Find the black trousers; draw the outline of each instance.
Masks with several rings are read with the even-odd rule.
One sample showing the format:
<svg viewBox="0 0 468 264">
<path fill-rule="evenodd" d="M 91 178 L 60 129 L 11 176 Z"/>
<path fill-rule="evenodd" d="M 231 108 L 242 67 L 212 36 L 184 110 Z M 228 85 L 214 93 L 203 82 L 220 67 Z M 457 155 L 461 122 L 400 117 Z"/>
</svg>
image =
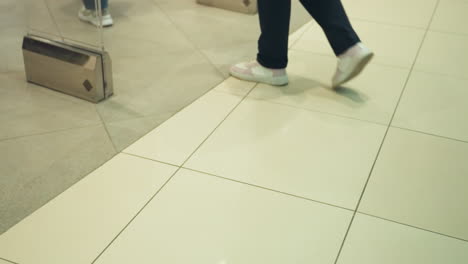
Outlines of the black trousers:
<svg viewBox="0 0 468 264">
<path fill-rule="evenodd" d="M 259 52 L 257 56 L 257 61 L 265 67 L 275 69 L 286 68 L 288 61 L 288 47 L 289 31 L 291 11 L 291 0 L 258 0 L 258 7 L 261 31 L 261 35 L 258 42 L 258 46 Z M 336 55 L 340 55 L 348 49 L 361 41 L 352 27 L 346 13 L 340 0 L 300 0 L 302 4 L 324 31 Z"/>
</svg>

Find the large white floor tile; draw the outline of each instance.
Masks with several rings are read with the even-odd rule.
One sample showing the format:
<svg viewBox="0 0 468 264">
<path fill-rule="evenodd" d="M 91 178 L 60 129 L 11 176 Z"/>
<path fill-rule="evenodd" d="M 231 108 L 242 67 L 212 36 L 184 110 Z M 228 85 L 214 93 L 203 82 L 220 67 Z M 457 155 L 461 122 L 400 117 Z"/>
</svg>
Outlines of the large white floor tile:
<svg viewBox="0 0 468 264">
<path fill-rule="evenodd" d="M 348 14 L 352 18 L 356 18 L 379 22 L 424 28 L 428 26 L 438 0 L 396 0 L 392 1 L 384 0 L 342 0 Z"/>
<path fill-rule="evenodd" d="M 98 264 L 113 263 L 163 263 L 168 264 L 191 263 L 195 264 L 216 263 L 296 263 L 300 264 L 313 263 L 333 264 L 351 216 L 352 212 L 312 202 L 186 170 L 181 170 L 97 261 Z"/>
<path fill-rule="evenodd" d="M 125 150 L 124 152 L 178 165 L 182 165 L 183 163 L 209 135 L 239 102 L 243 97 L 214 91 L 205 95 L 161 125 Z M 239 82 L 239 90 L 242 90 L 245 86 L 251 87 L 255 84 Z"/>
<path fill-rule="evenodd" d="M 373 61 L 382 64 L 401 67 L 410 68 L 415 60 L 417 53 L 424 36 L 425 30 L 400 26 L 388 25 L 362 21 L 357 21 L 352 24 L 364 44 L 373 50 L 375 54 Z M 335 56 L 322 29 L 317 24 L 313 24 L 304 34 L 291 49 L 309 51 L 326 55 Z"/>
<path fill-rule="evenodd" d="M 440 31 L 457 33 L 468 34 L 468 27 L 466 26 L 468 23 L 468 18 L 466 15 L 468 12 L 468 1 L 464 0 L 440 0 L 438 7 L 431 24 L 430 29 L 433 30 L 438 30 Z"/>
<path fill-rule="evenodd" d="M 415 65 L 415 69 L 432 73 L 438 73 L 450 75 L 457 77 L 468 79 L 468 35 L 458 35 L 445 33 L 433 32 L 429 31 L 422 47 Z"/>
<path fill-rule="evenodd" d="M 458 79 L 442 75 L 413 72 L 398 108 L 395 118 L 391 124 L 396 126 L 452 138 L 468 141 L 468 124 L 467 120 L 468 112 L 468 106 L 466 98 L 468 98 L 468 80 Z"/>
<path fill-rule="evenodd" d="M 120 154 L 84 179 L 2 235 L 0 237 L 0 256 L 7 259 L 23 264 L 84 263 L 91 263 L 99 254 L 157 191 L 175 171 L 174 167 L 126 155 Z"/>
<path fill-rule="evenodd" d="M 468 196 L 466 195 L 468 187 L 468 166 L 466 162 L 468 157 L 468 143 L 459 142 L 399 129 L 391 129 L 388 135 L 364 196 L 359 210 L 363 212 L 460 238 L 468 239 Z"/>
<path fill-rule="evenodd" d="M 0 141 L 0 235 L 26 217 L 76 183 L 114 156 L 116 152 L 106 131 L 102 125 L 68 130 L 27 137 L 23 137 L 11 140 Z"/>
<path fill-rule="evenodd" d="M 288 86 L 282 87 L 276 87 L 260 84 L 248 95 L 251 97 L 308 109 L 385 124 L 389 123 L 406 80 L 409 70 L 372 64 L 359 77 L 344 85 L 345 88 L 335 91 L 329 88 L 330 81 L 334 73 L 337 59 L 307 52 L 291 51 L 288 72 L 290 76 L 290 82 Z"/>
<path fill-rule="evenodd" d="M 242 96 L 242 97 L 248 94 L 256 84 L 252 83 L 249 83 L 232 77 L 227 78 L 225 81 L 214 88 L 214 91 L 223 92 L 235 95 Z"/>
<path fill-rule="evenodd" d="M 243 102 L 187 162 L 187 167 L 233 179 L 349 208 L 355 207 L 369 173 L 386 128 L 380 125 L 322 114 L 257 100 L 249 100 Z"/>
<path fill-rule="evenodd" d="M 11 262 L 0 259 L 0 264 L 13 264 Z"/>
<path fill-rule="evenodd" d="M 444 264 L 448 263 L 453 264 L 461 264 L 468 263 L 468 242 L 462 241 L 406 226 L 363 215 L 358 214 L 355 219 L 352 226 L 339 259 L 338 264 L 373 264 L 377 263 L 382 264 Z"/>
</svg>

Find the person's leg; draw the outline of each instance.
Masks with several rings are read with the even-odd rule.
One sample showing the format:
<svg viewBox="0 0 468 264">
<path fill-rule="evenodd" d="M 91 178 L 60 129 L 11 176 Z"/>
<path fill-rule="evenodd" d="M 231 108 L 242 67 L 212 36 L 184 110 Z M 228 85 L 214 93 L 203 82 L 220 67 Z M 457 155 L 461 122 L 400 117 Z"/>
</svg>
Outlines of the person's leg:
<svg viewBox="0 0 468 264">
<path fill-rule="evenodd" d="M 291 0 L 258 0 L 258 8 L 261 32 L 261 35 L 258 42 L 258 52 L 256 61 L 240 63 L 233 66 L 230 70 L 231 75 L 240 79 L 255 82 L 267 83 L 267 84 L 280 86 L 288 84 L 288 77 L 285 69 L 288 62 L 288 49 L 289 29 L 291 5 Z"/>
<path fill-rule="evenodd" d="M 96 9 L 95 6 L 95 0 L 83 0 L 83 3 L 86 9 L 90 10 L 94 10 Z"/>
<path fill-rule="evenodd" d="M 281 69 L 286 68 L 288 61 L 288 47 L 289 31 L 291 11 L 291 0 L 258 0 L 258 9 L 261 31 L 261 35 L 258 42 L 258 51 L 257 60 L 262 66 L 273 69 Z"/>
<path fill-rule="evenodd" d="M 83 0 L 84 5 L 86 9 L 91 10 L 95 10 L 96 8 L 96 4 L 95 0 Z M 100 0 L 101 2 L 101 9 L 107 9 L 108 7 L 108 0 Z"/>
<path fill-rule="evenodd" d="M 108 7 L 108 0 L 99 0 L 101 5 L 102 12 L 102 16 L 100 19 L 97 15 L 96 11 L 96 4 L 95 0 L 83 0 L 84 8 L 80 11 L 78 15 L 81 20 L 87 22 L 88 22 L 96 26 L 100 26 L 101 25 L 105 27 L 111 26 L 113 25 L 113 21 L 112 17 L 109 12 Z"/>
<path fill-rule="evenodd" d="M 101 0 L 101 8 L 103 9 L 107 9 L 108 7 L 108 0 Z"/>
<path fill-rule="evenodd" d="M 336 55 L 340 55 L 353 46 L 360 42 L 360 39 L 352 27 L 344 8 L 340 0 L 299 0 L 302 4 L 324 31 Z"/>
<path fill-rule="evenodd" d="M 340 0 L 300 0 L 303 5 L 322 28 L 326 35 L 330 44 L 339 60 L 337 70 L 332 80 L 332 87 L 335 88 L 352 79 L 359 74 L 373 57 L 372 51 L 365 47 L 351 25 L 350 21 Z"/>
</svg>

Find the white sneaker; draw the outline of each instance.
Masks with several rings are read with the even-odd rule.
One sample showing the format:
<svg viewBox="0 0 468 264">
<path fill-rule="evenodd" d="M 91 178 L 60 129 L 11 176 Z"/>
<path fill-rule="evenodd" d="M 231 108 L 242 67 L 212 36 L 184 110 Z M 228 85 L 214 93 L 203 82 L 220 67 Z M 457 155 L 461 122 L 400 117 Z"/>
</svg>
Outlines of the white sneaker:
<svg viewBox="0 0 468 264">
<path fill-rule="evenodd" d="M 78 16 L 81 20 L 92 24 L 98 27 L 99 27 L 100 23 L 99 19 L 95 10 L 86 9 L 84 6 L 79 12 Z M 113 25 L 113 21 L 112 17 L 109 12 L 108 9 L 103 9 L 102 12 L 102 26 L 104 27 L 108 27 Z"/>
<path fill-rule="evenodd" d="M 266 68 L 261 65 L 256 61 L 250 62 L 245 62 L 234 65 L 230 70 L 231 75 L 242 80 L 261 83 L 264 83 L 276 86 L 280 86 L 287 85 L 289 81 L 287 76 L 286 69 L 272 69 Z"/>
<path fill-rule="evenodd" d="M 362 43 L 358 43 L 350 48 L 344 53 L 338 57 L 339 61 L 338 62 L 337 70 L 332 80 L 332 88 L 336 88 L 344 83 L 349 81 L 361 73 L 361 72 L 370 61 L 373 57 L 374 53 L 362 44 Z"/>
</svg>

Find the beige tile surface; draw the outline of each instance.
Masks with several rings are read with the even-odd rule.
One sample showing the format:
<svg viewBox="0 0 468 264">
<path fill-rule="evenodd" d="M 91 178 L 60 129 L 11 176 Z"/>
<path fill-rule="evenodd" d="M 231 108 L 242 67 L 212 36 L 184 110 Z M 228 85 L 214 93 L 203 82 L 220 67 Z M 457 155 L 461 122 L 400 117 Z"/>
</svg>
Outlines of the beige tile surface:
<svg viewBox="0 0 468 264">
<path fill-rule="evenodd" d="M 105 122 L 111 122 L 164 113 L 175 113 L 192 102 L 224 80 L 223 76 L 197 51 L 192 51 L 169 53 L 160 52 L 160 56 L 150 55 L 143 57 L 122 57 L 115 60 L 114 81 L 115 95 L 97 106 Z"/>
<path fill-rule="evenodd" d="M 291 48 L 298 40 L 302 38 L 304 33 L 308 31 L 308 29 L 312 26 L 318 26 L 315 21 L 311 21 L 301 27 L 297 30 L 290 34 L 289 39 L 289 48 Z"/>
<path fill-rule="evenodd" d="M 89 127 L 20 138 L 16 139 L 0 141 L 0 198 L 0 234 L 24 218 L 87 175 L 96 168 L 116 154 L 111 142 L 103 126 L 93 126 Z"/>
<path fill-rule="evenodd" d="M 343 2 L 348 14 L 352 18 L 356 18 L 385 23 L 424 28 L 428 26 L 437 2 L 437 0 L 397 0 L 393 1 L 381 0 L 344 0 Z"/>
<path fill-rule="evenodd" d="M 247 100 L 242 103 L 188 161 L 186 167 L 245 182 L 349 208 L 355 207 L 385 131 L 385 127 L 361 121 L 356 121 L 255 100 Z"/>
<path fill-rule="evenodd" d="M 362 21 L 357 21 L 352 24 L 360 37 L 363 43 L 375 52 L 375 57 L 373 61 L 380 64 L 409 68 L 412 66 L 423 38 L 425 30 L 400 26 L 388 25 Z M 296 44 L 291 49 L 307 51 L 334 56 L 334 54 L 322 30 L 318 25 L 313 24 Z"/>
<path fill-rule="evenodd" d="M 22 51 L 22 43 L 23 37 L 26 31 L 25 26 L 18 23 L 9 27 L 0 27 L 0 33 L 2 37 L 0 40 L 0 48 L 3 50 L 0 53 L 1 62 L 0 65 L 0 72 L 9 72 L 13 71 L 18 72 L 23 72 L 24 70 Z"/>
<path fill-rule="evenodd" d="M 340 257 L 338 264 L 373 264 L 377 263 L 384 264 L 441 264 L 445 263 L 462 264 L 468 262 L 468 242 L 458 240 L 394 223 L 363 215 L 358 214 L 354 221 Z"/>
<path fill-rule="evenodd" d="M 168 3 L 159 5 L 164 12 L 168 14 L 177 27 L 181 29 L 196 46 L 201 49 L 209 48 L 217 46 L 223 46 L 227 44 L 238 43 L 257 40 L 261 29 L 258 26 L 258 17 L 229 11 L 222 9 L 203 6 L 195 3 L 193 6 L 185 5 L 182 7 L 174 7 L 179 3 Z M 228 30 L 235 25 L 235 30 Z"/>
<path fill-rule="evenodd" d="M 2 15 L 0 18 L 0 29 L 6 28 L 10 28 L 13 26 L 17 26 L 20 24 L 24 25 L 25 21 L 17 18 L 21 18 L 25 16 L 25 6 L 24 2 L 20 2 L 9 0 L 5 0 L 0 3 L 0 11 Z"/>
<path fill-rule="evenodd" d="M 391 129 L 376 165 L 359 210 L 363 212 L 419 227 L 437 232 L 464 239 L 468 239 L 468 229 L 466 224 L 468 220 L 468 197 L 465 192 L 468 187 L 468 179 L 464 176 L 468 175 L 468 166 L 466 162 L 468 155 L 468 144 L 397 129 Z"/>
<path fill-rule="evenodd" d="M 290 82 L 288 86 L 282 87 L 274 87 L 262 84 L 258 85 L 248 96 L 251 97 L 308 109 L 384 124 L 388 124 L 391 118 L 408 75 L 408 70 L 374 64 L 370 64 L 358 78 L 345 85 L 343 89 L 336 91 L 329 88 L 336 66 L 336 59 L 330 57 L 299 51 L 291 51 L 288 72 L 290 76 Z"/>
<path fill-rule="evenodd" d="M 108 131 L 113 143 L 118 151 L 122 151 L 123 150 L 135 142 L 149 132 L 171 117 L 173 113 L 162 113 L 164 114 L 132 119 L 121 121 L 114 122 L 110 122 L 106 124 L 107 131 Z"/>
<path fill-rule="evenodd" d="M 193 49 L 193 45 L 180 30 L 176 28 L 169 17 L 151 0 L 130 1 L 126 0 L 115 0 L 110 5 L 110 10 L 114 19 L 115 26 L 103 30 L 106 49 L 114 51 L 119 51 L 114 53 L 115 57 L 127 56 L 131 54 L 139 53 L 143 56 L 158 52 L 172 52 Z M 152 44 L 153 48 L 148 47 L 148 41 Z"/>
<path fill-rule="evenodd" d="M 124 152 L 178 165 L 182 164 L 223 120 L 229 113 L 240 101 L 242 97 L 224 93 L 213 91 L 202 97 L 177 114 L 169 120 L 129 147 Z M 238 83 L 241 90 L 245 86 L 250 87 L 254 84 L 244 83 Z"/>
<path fill-rule="evenodd" d="M 0 256 L 24 264 L 33 263 L 37 264 L 44 263 L 91 263 L 108 244 L 158 190 L 174 172 L 176 168 L 150 161 L 120 154 L 67 191 L 8 231 L 0 236 Z"/>
<path fill-rule="evenodd" d="M 252 89 L 256 84 L 240 80 L 233 77 L 230 77 L 224 81 L 216 87 L 215 86 L 214 91 L 222 92 L 239 96 L 246 96 Z"/>
<path fill-rule="evenodd" d="M 431 30 L 436 30 L 440 31 L 457 33 L 464 34 L 468 34 L 468 29 L 466 26 L 468 23 L 468 19 L 466 15 L 468 11 L 468 2 L 465 0 L 440 0 L 439 4 L 430 27 Z"/>
<path fill-rule="evenodd" d="M 0 259 L 0 263 L 3 264 L 11 264 L 13 263 L 5 260 Z"/>
<path fill-rule="evenodd" d="M 413 72 L 405 91 L 392 124 L 394 126 L 406 128 L 461 140 L 468 141 L 468 123 L 466 122 L 468 114 L 468 106 L 465 99 L 468 98 L 468 80 L 454 78 L 442 75 Z"/>
<path fill-rule="evenodd" d="M 445 74 L 466 79 L 468 79 L 468 49 L 466 48 L 468 45 L 468 36 L 464 35 L 457 35 L 445 33 L 433 32 L 429 31 L 421 50 L 415 65 L 415 69 L 432 73 L 438 73 Z"/>
<path fill-rule="evenodd" d="M 221 46 L 217 46 L 209 48 L 201 49 L 202 53 L 211 61 L 226 78 L 230 77 L 229 71 L 232 66 L 240 62 L 247 61 L 251 61 L 256 59 L 257 51 L 258 46 L 257 41 L 253 40 L 239 43 L 235 42 Z"/>
<path fill-rule="evenodd" d="M 6 72 L 8 71 L 8 67 L 7 63 L 3 63 L 1 64 L 0 65 L 0 73 Z M 4 53 L 0 53 L 0 60 L 5 62 L 7 61 L 6 56 L 6 54 Z M 2 43 L 0 43 L 0 48 L 1 48 L 5 45 Z M 0 32 L 1 34 L 3 30 L 0 30 Z"/>
<path fill-rule="evenodd" d="M 102 48 L 102 39 L 101 30 L 95 26 L 88 23 L 85 23 L 79 20 L 77 15 L 82 5 L 79 1 L 69 0 L 48 0 L 48 7 L 50 12 L 48 16 L 52 16 L 54 27 L 58 29 L 60 34 L 67 39 L 83 43 L 91 47 Z"/>
<path fill-rule="evenodd" d="M 27 83 L 25 79 L 24 73 L 4 73 L 0 74 L 0 81 L 2 84 L 0 87 L 0 122 L 3 126 L 0 130 L 0 139 L 31 135 L 59 130 L 83 127 L 93 125 L 100 124 L 100 118 L 93 104 L 76 98 Z"/>
<path fill-rule="evenodd" d="M 48 35 L 52 35 L 56 37 L 60 37 L 60 32 L 54 24 L 53 18 L 50 15 L 45 2 L 41 1 L 36 1 L 28 0 L 25 4 L 25 12 L 26 14 L 24 18 L 27 25 L 28 25 L 29 29 L 33 30 L 37 33 L 44 33 Z M 40 36 L 45 36 L 41 34 Z"/>
<path fill-rule="evenodd" d="M 185 170 L 181 170 L 156 198 L 101 257 L 96 263 L 127 263 L 135 261 L 139 263 L 195 263 L 316 263 L 333 264 L 351 216 L 351 212 L 272 192 Z"/>
<path fill-rule="evenodd" d="M 3 63 L 0 63 L 0 73 L 5 73 L 9 71 L 8 66 L 8 52 L 5 52 L 7 46 L 9 46 L 12 40 L 12 36 L 8 36 L 9 37 L 2 37 L 0 40 L 0 49 L 4 51 L 2 52 L 0 52 L 0 61 Z M 2 27 L 0 27 L 0 34 L 2 34 L 2 36 L 6 36 L 10 31 L 9 29 Z"/>
<path fill-rule="evenodd" d="M 388 123 L 438 0 L 343 0 L 361 39 L 378 54 L 364 73 L 336 93 L 326 89 L 336 66 L 336 60 L 320 28 L 315 24 L 291 35 L 291 45 L 302 30 L 307 30 L 290 55 L 290 86 L 280 88 L 258 85 L 190 159 L 187 167 L 263 187 L 259 188 L 183 169 L 169 183 L 128 227 L 97 262 L 102 263 L 334 263 L 353 212 L 263 189 L 268 188 L 352 209 L 356 206 L 387 127 L 355 119 L 381 123 Z M 116 96 L 98 106 L 97 125 L 103 120 L 117 148 L 121 149 L 163 120 L 158 117 L 169 117 L 221 82 L 234 62 L 255 58 L 259 18 L 198 5 L 192 0 L 144 0 L 140 1 L 116 0 L 110 3 L 116 25 L 104 31 L 107 48 L 114 60 Z M 21 52 L 2 52 L 19 46 L 19 24 L 14 19 L 25 16 L 18 4 L 12 0 L 0 4 L 0 76 L 3 85 L 0 94 L 5 102 L 0 105 L 0 134 L 20 135 L 87 126 L 83 128 L 0 142 L 0 175 L 10 175 L 0 179 L 0 233 L 75 182 L 115 152 L 104 128 L 96 125 L 89 109 L 63 95 L 46 90 L 38 93 L 22 82 Z M 0 237 L 0 257 L 20 263 L 91 263 L 177 168 L 125 154 L 121 154 Z M 468 240 L 466 196 L 468 168 L 465 164 L 468 156 L 467 143 L 392 128 L 376 165 L 360 210 L 407 224 Z M 465 27 L 465 0 L 441 0 L 430 29 L 464 35 L 429 32 L 403 97 L 393 125 L 466 141 L 465 110 L 468 36 Z M 338 264 L 371 263 L 459 264 L 468 262 L 466 242 L 358 213 L 343 249 Z M 180 166 L 255 85 L 230 78 L 125 151 Z M 61 30 L 66 36 L 92 42 L 96 39 L 94 27 L 80 22 L 76 17 L 77 2 L 50 0 Z M 35 29 L 58 34 L 43 5 L 36 4 L 28 13 Z M 298 0 L 293 2 L 292 29 L 307 17 Z M 71 117 L 57 109 L 71 109 Z"/>
</svg>

